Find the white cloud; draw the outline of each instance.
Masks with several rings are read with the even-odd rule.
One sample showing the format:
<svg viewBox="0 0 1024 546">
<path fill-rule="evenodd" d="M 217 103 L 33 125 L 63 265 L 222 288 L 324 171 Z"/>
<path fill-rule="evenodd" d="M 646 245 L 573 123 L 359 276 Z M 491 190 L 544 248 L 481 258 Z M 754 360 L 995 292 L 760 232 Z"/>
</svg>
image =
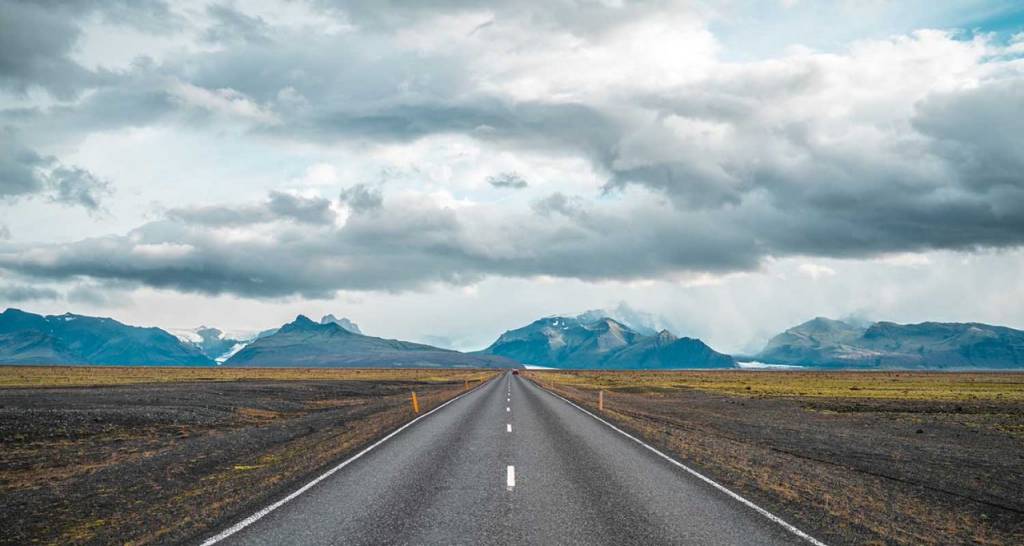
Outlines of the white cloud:
<svg viewBox="0 0 1024 546">
<path fill-rule="evenodd" d="M 178 82 L 171 87 L 171 91 L 187 105 L 196 107 L 232 118 L 238 118 L 262 124 L 273 124 L 279 121 L 278 117 L 269 109 L 256 103 L 250 98 L 238 91 L 230 88 L 208 89 L 187 83 Z"/>
<path fill-rule="evenodd" d="M 836 271 L 830 267 L 812 263 L 802 263 L 798 268 L 800 272 L 814 280 L 826 277 L 832 277 L 836 275 Z"/>
</svg>

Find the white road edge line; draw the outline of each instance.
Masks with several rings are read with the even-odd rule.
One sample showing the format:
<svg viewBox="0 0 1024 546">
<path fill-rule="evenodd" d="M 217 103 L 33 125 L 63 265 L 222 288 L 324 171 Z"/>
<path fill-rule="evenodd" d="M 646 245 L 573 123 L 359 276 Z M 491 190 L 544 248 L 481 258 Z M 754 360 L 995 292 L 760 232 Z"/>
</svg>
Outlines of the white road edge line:
<svg viewBox="0 0 1024 546">
<path fill-rule="evenodd" d="M 507 424 L 507 432 L 511 433 L 512 431 L 512 426 L 511 424 Z"/>
<path fill-rule="evenodd" d="M 507 489 L 512 490 L 515 486 L 515 468 L 512 464 L 507 467 Z"/>
<path fill-rule="evenodd" d="M 751 501 L 743 497 L 701 473 L 678 461 L 619 428 L 611 423 L 558 394 L 538 386 L 541 390 L 558 398 L 637 443 L 674 465 L 682 469 L 757 512 L 771 521 L 779 525 L 791 533 L 816 546 L 826 546 L 828 545 L 818 540 Z"/>
<path fill-rule="evenodd" d="M 464 393 L 463 393 L 405 424 L 381 439 L 341 463 L 330 469 L 282 499 L 260 510 L 229 528 L 203 542 L 200 546 L 210 546 L 223 540 L 254 523 L 278 508 L 302 494 L 317 484 L 366 454 L 420 420 L 440 410 L 450 404 L 475 391 L 485 383 L 483 383 Z"/>
</svg>

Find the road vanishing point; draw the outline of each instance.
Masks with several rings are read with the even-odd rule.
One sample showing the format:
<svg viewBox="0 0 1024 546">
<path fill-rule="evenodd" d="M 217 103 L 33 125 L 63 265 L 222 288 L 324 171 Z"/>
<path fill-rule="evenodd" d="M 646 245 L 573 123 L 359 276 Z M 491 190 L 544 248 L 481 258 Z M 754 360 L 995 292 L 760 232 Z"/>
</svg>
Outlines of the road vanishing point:
<svg viewBox="0 0 1024 546">
<path fill-rule="evenodd" d="M 821 543 L 773 515 L 562 398 L 517 375 L 507 373 L 422 416 L 280 500 L 205 541 L 204 546 L 226 545 L 512 544 L 616 544 L 772 545 Z"/>
</svg>

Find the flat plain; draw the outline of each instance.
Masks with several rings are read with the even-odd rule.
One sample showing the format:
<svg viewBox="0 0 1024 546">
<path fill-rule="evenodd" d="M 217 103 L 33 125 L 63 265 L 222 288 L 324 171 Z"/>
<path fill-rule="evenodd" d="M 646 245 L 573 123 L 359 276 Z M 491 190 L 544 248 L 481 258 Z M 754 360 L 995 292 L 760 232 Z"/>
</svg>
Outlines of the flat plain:
<svg viewBox="0 0 1024 546">
<path fill-rule="evenodd" d="M 1024 544 L 1024 373 L 789 372 L 772 371 L 656 372 L 586 372 L 530 371 L 527 377 L 596 413 L 831 544 Z M 598 392 L 604 390 L 604 411 L 598 410 Z"/>
<path fill-rule="evenodd" d="M 319 472 L 412 419 L 411 392 L 416 391 L 423 413 L 495 374 L 472 370 L 230 369 L 135 367 L 0 367 L 0 525 L 1 544 L 139 544 L 188 542 L 254 511 L 290 491 Z"/>
</svg>

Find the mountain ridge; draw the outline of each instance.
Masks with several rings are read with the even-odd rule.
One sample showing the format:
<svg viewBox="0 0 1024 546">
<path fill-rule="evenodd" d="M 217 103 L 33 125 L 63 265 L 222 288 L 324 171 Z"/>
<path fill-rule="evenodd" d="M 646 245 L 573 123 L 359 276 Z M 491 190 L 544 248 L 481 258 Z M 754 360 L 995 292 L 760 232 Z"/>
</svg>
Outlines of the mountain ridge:
<svg viewBox="0 0 1024 546">
<path fill-rule="evenodd" d="M 318 323 L 301 314 L 291 322 L 284 325 L 273 334 L 257 339 L 236 353 L 224 363 L 225 366 L 324 367 L 384 367 L 397 366 L 420 367 L 467 367 L 504 368 L 519 367 L 517 363 L 503 358 L 474 355 L 412 342 L 368 336 L 350 331 L 333 321 Z"/>
<path fill-rule="evenodd" d="M 811 320 L 790 328 L 772 338 L 754 358 L 765 363 L 831 368 L 862 369 L 1007 369 L 1024 367 L 1024 331 L 976 322 L 959 323 L 930 321 L 913 324 L 901 324 L 882 320 L 864 326 L 820 317 Z"/>
<path fill-rule="evenodd" d="M 539 319 L 523 327 L 504 332 L 497 340 L 478 353 L 499 355 L 530 365 L 567 369 L 673 369 L 696 368 L 734 368 L 736 364 L 732 357 L 715 351 L 698 339 L 677 337 L 664 329 L 651 335 L 645 335 L 614 319 L 607 317 L 594 318 L 592 314 L 586 313 L 575 317 L 556 316 Z"/>
<path fill-rule="evenodd" d="M 214 366 L 214 362 L 192 345 L 186 344 L 173 335 L 159 328 L 130 326 L 110 318 L 79 315 L 68 313 L 61 315 L 39 315 L 8 307 L 0 316 L 0 364 L 142 365 Z"/>
</svg>

